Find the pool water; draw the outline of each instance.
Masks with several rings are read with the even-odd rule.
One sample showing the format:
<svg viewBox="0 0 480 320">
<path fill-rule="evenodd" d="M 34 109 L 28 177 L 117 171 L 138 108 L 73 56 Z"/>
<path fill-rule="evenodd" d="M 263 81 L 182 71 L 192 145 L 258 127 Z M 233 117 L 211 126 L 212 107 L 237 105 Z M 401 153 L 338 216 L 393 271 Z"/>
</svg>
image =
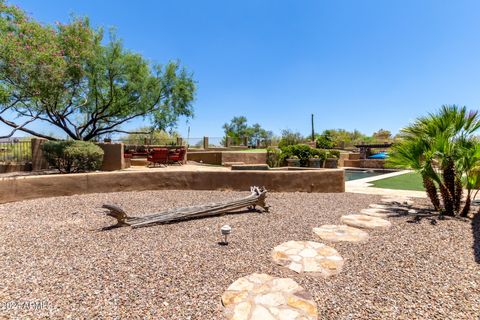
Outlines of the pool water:
<svg viewBox="0 0 480 320">
<path fill-rule="evenodd" d="M 359 179 L 371 177 L 381 175 L 386 173 L 384 172 L 367 171 L 353 170 L 345 170 L 345 177 L 346 181 L 356 180 Z"/>
</svg>

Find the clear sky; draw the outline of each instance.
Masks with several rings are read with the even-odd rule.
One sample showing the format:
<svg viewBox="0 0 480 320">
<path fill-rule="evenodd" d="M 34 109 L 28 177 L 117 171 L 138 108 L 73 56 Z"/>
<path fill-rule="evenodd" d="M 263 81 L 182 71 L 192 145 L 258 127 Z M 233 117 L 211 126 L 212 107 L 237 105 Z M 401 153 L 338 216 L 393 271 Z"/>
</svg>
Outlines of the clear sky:
<svg viewBox="0 0 480 320">
<path fill-rule="evenodd" d="M 70 14 L 88 15 L 95 26 L 114 27 L 127 48 L 140 53 L 152 61 L 160 63 L 172 59 L 180 59 L 195 75 L 198 87 L 194 119 L 190 121 L 191 137 L 222 136 L 222 125 L 236 115 L 245 115 L 251 123 L 257 122 L 267 129 L 279 133 L 281 129 L 289 128 L 307 134 L 310 130 L 310 114 L 315 113 L 317 131 L 329 128 L 357 129 L 369 134 L 381 128 L 395 132 L 419 115 L 432 111 L 443 104 L 460 104 L 476 110 L 480 104 L 480 1 L 405 0 L 389 1 L 291 0 L 181 1 L 45 0 L 11 0 L 42 22 L 67 21 Z M 187 126 L 183 120 L 178 129 L 186 137 Z"/>
</svg>

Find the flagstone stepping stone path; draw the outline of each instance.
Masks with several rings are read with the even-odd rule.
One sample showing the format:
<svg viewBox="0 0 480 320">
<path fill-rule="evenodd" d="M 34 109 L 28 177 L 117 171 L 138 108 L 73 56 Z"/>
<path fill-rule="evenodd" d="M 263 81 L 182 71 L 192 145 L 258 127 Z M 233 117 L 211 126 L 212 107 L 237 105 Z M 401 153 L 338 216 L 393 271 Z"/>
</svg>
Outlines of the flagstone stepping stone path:
<svg viewBox="0 0 480 320">
<path fill-rule="evenodd" d="M 324 277 L 328 277 L 339 273 L 343 266 L 344 260 L 336 250 L 322 243 L 310 241 L 288 241 L 274 248 L 272 252 L 272 259 L 278 264 L 286 267 L 298 273 L 305 272 L 318 274 Z"/>
<path fill-rule="evenodd" d="M 316 304 L 311 295 L 291 278 L 276 278 L 266 274 L 259 274 L 255 273 L 238 279 L 229 286 L 222 296 L 226 319 L 231 320 L 311 320 L 318 319 Z M 382 204 L 370 204 L 369 208 L 361 210 L 361 214 L 343 215 L 340 220 L 346 225 L 324 225 L 317 228 L 313 228 L 313 232 L 322 239 L 328 241 L 364 242 L 368 240 L 369 234 L 359 228 L 386 230 L 391 227 L 391 223 L 383 218 L 395 215 L 395 210 L 404 210 L 413 213 L 417 211 L 402 206 L 411 206 L 413 201 L 405 197 L 387 197 L 380 200 Z M 272 252 L 272 258 L 278 264 L 286 267 L 298 273 L 307 272 L 315 275 L 318 274 L 327 277 L 340 273 L 344 264 L 344 260 L 338 252 L 333 248 L 321 243 L 310 241 L 289 241 L 276 246 Z"/>
<path fill-rule="evenodd" d="M 323 240 L 327 241 L 338 242 L 342 241 L 349 242 L 366 242 L 369 236 L 368 233 L 360 229 L 344 225 L 324 225 L 318 228 L 313 228 L 313 232 Z"/>
<path fill-rule="evenodd" d="M 377 217 L 361 214 L 352 214 L 350 215 L 345 215 L 341 217 L 341 222 L 349 226 L 369 229 L 376 229 L 385 230 L 391 228 L 391 223 L 387 220 Z"/>
<path fill-rule="evenodd" d="M 229 286 L 222 296 L 222 302 L 225 308 L 225 314 L 227 319 L 232 320 L 273 320 L 278 319 L 282 320 L 286 319 L 299 320 L 317 320 L 317 309 L 316 304 L 310 294 L 293 280 L 289 278 L 278 278 L 265 274 L 252 274 L 245 277 L 239 278 Z"/>
</svg>

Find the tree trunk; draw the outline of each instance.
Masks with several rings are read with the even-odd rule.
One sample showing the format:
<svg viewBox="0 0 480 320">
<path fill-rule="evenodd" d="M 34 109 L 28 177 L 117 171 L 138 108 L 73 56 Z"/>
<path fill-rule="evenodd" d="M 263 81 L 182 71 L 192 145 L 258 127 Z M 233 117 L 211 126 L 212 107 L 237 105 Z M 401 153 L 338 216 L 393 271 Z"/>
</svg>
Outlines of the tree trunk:
<svg viewBox="0 0 480 320">
<path fill-rule="evenodd" d="M 444 164 L 442 172 L 444 185 L 440 185 L 440 190 L 444 203 L 445 215 L 451 216 L 455 216 L 455 177 L 454 162 L 450 159 L 446 159 Z"/>
<path fill-rule="evenodd" d="M 452 201 L 455 201 L 455 173 L 454 162 L 450 159 L 446 159 L 445 162 L 446 162 L 444 166 L 442 171 L 444 184 L 449 193 L 451 197 Z"/>
<path fill-rule="evenodd" d="M 461 217 L 467 217 L 470 210 L 471 202 L 470 192 L 468 192 L 464 207 L 463 208 L 460 214 Z"/>
<path fill-rule="evenodd" d="M 434 207 L 436 211 L 440 211 L 440 202 L 437 189 L 434 183 L 430 178 L 425 175 L 422 175 L 423 181 L 423 185 L 426 190 L 428 196 Z"/>
<path fill-rule="evenodd" d="M 456 213 L 460 213 L 461 203 L 462 198 L 463 194 L 463 186 L 460 178 L 456 176 L 455 181 L 455 188 L 454 205 L 454 209 Z"/>
<path fill-rule="evenodd" d="M 447 215 L 448 216 L 454 216 L 454 205 L 453 200 L 447 188 L 442 184 L 440 184 L 439 189 L 440 187 L 440 192 L 442 197 L 444 206 L 444 210 L 443 214 Z"/>
</svg>

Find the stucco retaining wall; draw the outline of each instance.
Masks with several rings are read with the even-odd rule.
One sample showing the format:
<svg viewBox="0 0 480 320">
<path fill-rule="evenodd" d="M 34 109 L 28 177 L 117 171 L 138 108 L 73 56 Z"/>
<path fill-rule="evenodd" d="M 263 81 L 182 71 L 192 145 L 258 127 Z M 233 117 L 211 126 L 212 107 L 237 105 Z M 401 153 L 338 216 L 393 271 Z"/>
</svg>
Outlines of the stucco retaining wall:
<svg viewBox="0 0 480 320">
<path fill-rule="evenodd" d="M 239 152 L 223 152 L 222 155 L 222 163 L 229 162 L 242 162 L 246 164 L 266 164 L 267 160 L 267 153 L 265 152 L 247 152 L 243 153 Z"/>
<path fill-rule="evenodd" d="M 7 173 L 16 172 L 27 171 L 31 171 L 32 167 L 31 164 L 17 164 L 11 163 L 13 164 L 0 164 L 0 173 Z"/>
<path fill-rule="evenodd" d="M 368 168 L 377 169 L 381 169 L 385 168 L 385 160 L 381 159 L 361 159 L 357 160 L 344 160 L 344 166 L 347 167 Z"/>
<path fill-rule="evenodd" d="M 220 165 L 224 163 L 235 162 L 242 162 L 245 164 L 266 164 L 267 156 L 267 152 L 225 152 L 205 151 L 203 152 L 189 152 L 187 155 L 187 160 L 205 163 L 205 164 Z"/>
<path fill-rule="evenodd" d="M 119 170 L 123 169 L 127 167 L 125 162 L 124 155 L 124 147 L 123 143 L 97 143 L 98 146 L 104 151 L 104 155 L 102 164 L 101 169 L 103 171 L 110 171 Z"/>
<path fill-rule="evenodd" d="M 189 161 L 193 161 L 201 163 L 216 165 L 221 165 L 222 163 L 222 152 L 205 151 L 201 152 L 196 152 L 188 151 L 187 154 L 187 160 Z"/>
<path fill-rule="evenodd" d="M 324 170 L 292 171 L 212 171 L 208 172 L 196 171 L 178 171 L 172 172 L 160 171 L 122 172 L 107 172 L 59 175 L 49 175 L 6 178 L 0 179 L 0 203 L 47 197 L 75 195 L 76 194 L 115 192 L 122 191 L 157 190 L 171 189 L 176 190 L 226 190 L 247 191 L 251 185 L 264 186 L 270 191 L 277 192 L 329 192 L 336 193 L 345 191 L 345 184 L 344 171 L 340 169 L 326 169 Z"/>
</svg>

